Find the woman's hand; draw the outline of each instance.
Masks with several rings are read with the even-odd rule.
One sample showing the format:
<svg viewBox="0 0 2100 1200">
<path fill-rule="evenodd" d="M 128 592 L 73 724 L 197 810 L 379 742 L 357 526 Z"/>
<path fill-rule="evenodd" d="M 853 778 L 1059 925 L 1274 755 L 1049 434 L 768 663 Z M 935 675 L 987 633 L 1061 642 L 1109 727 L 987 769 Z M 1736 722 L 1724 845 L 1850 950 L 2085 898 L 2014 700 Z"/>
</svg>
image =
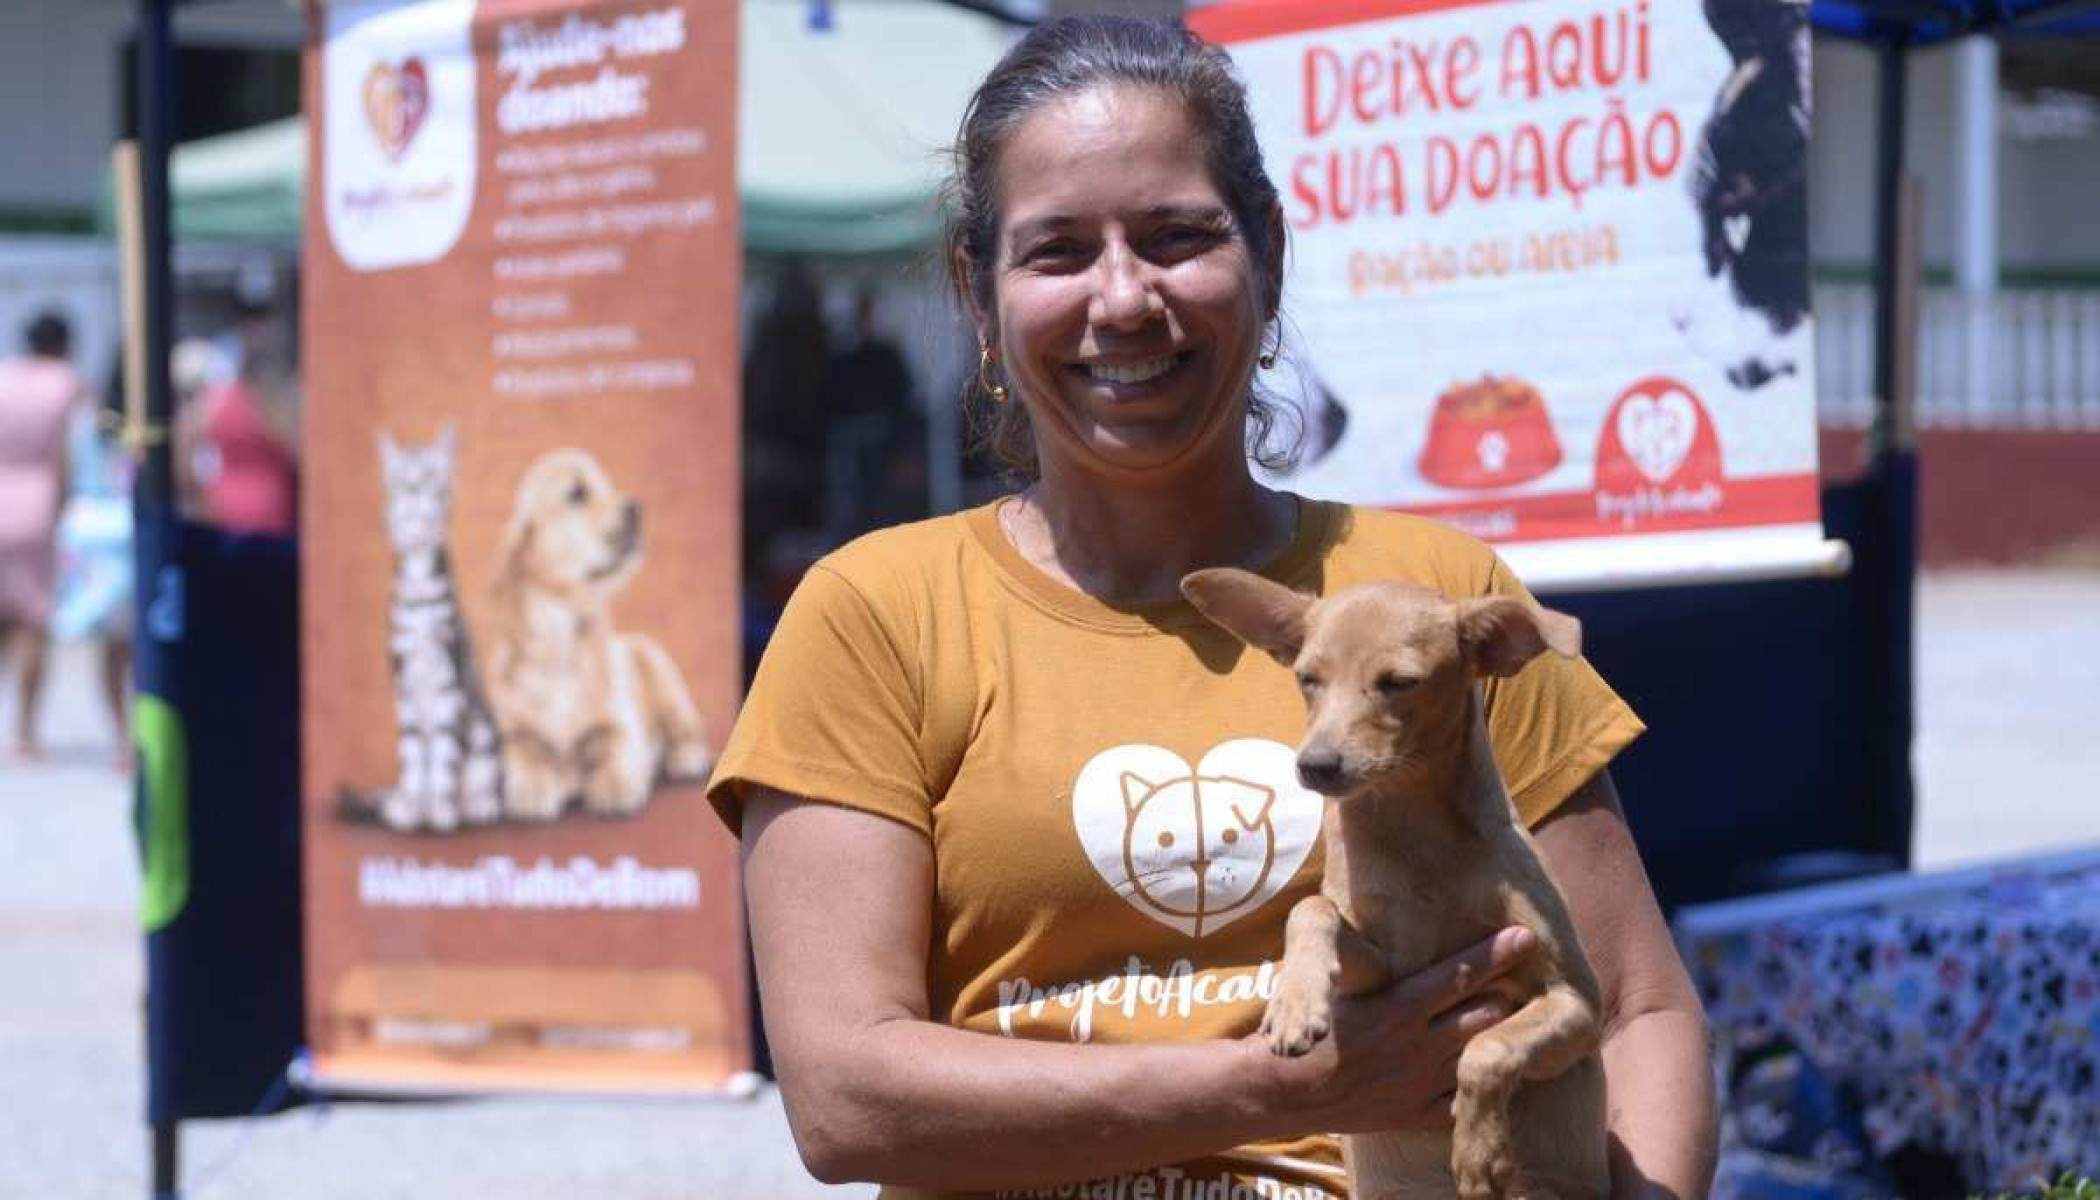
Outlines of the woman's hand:
<svg viewBox="0 0 2100 1200">
<path fill-rule="evenodd" d="M 1512 926 L 1377 992 L 1336 999 L 1332 1031 L 1302 1058 L 1273 1057 L 1272 1093 L 1280 1107 L 1304 1118 L 1302 1127 L 1345 1133 L 1450 1126 L 1457 1058 L 1469 1039 L 1512 1013 L 1514 1004 L 1498 988 L 1499 981 L 1537 945 L 1529 930 Z"/>
</svg>

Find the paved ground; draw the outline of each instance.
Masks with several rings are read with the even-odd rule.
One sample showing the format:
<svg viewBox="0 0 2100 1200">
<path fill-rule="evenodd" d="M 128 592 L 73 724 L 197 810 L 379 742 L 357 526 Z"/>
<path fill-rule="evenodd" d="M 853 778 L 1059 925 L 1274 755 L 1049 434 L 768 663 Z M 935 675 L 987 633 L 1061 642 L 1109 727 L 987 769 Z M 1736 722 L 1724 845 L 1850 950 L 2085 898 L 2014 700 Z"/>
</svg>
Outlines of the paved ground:
<svg viewBox="0 0 2100 1200">
<path fill-rule="evenodd" d="M 1914 839 L 1914 857 L 1921 868 L 2000 857 L 2046 847 L 2100 843 L 2100 572 L 1952 572 L 1928 576 L 1920 593 L 1917 669 L 1918 737 L 1915 756 L 1919 793 Z"/>
<path fill-rule="evenodd" d="M 0 1097 L 0 1194 L 90 1200 L 146 1195 L 140 1052 L 141 945 L 134 923 L 136 884 L 124 787 L 107 765 L 111 746 L 87 685 L 87 662 L 75 653 L 63 660 L 50 713 L 54 759 L 39 768 L 0 767 Z M 871 1188 L 821 1188 L 798 1170 L 775 1096 L 749 1103 L 643 1104 L 504 1102 L 302 1113 L 263 1122 L 193 1123 L 184 1141 L 188 1200 L 426 1197 L 760 1200 L 869 1196 Z M 2100 574 L 2009 573 L 1932 576 L 1921 592 L 1918 862 L 1929 867 L 2100 840 L 2100 737 Z"/>
</svg>

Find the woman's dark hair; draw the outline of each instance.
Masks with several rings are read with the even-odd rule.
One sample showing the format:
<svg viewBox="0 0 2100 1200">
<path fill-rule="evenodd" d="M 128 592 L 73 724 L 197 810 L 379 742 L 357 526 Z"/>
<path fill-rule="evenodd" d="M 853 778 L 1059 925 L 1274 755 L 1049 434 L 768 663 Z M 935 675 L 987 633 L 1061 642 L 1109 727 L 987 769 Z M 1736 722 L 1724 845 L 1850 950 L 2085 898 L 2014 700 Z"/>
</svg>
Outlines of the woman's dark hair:
<svg viewBox="0 0 2100 1200">
<path fill-rule="evenodd" d="M 34 356 L 50 358 L 66 358 L 70 355 L 72 337 L 70 325 L 64 316 L 54 311 L 46 311 L 34 317 L 24 326 L 23 337 L 28 351 Z"/>
<path fill-rule="evenodd" d="M 1226 54 L 1175 23 L 1107 16 L 1061 17 L 1036 27 L 999 61 L 975 92 L 966 108 L 953 152 L 953 172 L 946 191 L 945 261 L 957 299 L 989 315 L 995 308 L 989 266 L 996 260 L 1001 199 L 997 192 L 997 165 L 1012 135 L 1027 118 L 1050 102 L 1108 84 L 1156 88 L 1179 100 L 1204 141 L 1212 181 L 1224 199 L 1258 273 L 1264 312 L 1276 317 L 1281 300 L 1279 223 L 1272 223 L 1279 196 L 1264 167 L 1242 85 Z M 978 445 L 1020 474 L 1032 477 L 1038 469 L 1029 417 L 1022 403 L 993 404 L 975 376 L 969 385 L 972 433 Z M 1295 458 L 1297 429 L 1282 449 L 1266 444 L 1287 414 L 1279 401 L 1256 387 L 1248 396 L 1249 443 L 1262 465 L 1281 468 Z"/>
</svg>

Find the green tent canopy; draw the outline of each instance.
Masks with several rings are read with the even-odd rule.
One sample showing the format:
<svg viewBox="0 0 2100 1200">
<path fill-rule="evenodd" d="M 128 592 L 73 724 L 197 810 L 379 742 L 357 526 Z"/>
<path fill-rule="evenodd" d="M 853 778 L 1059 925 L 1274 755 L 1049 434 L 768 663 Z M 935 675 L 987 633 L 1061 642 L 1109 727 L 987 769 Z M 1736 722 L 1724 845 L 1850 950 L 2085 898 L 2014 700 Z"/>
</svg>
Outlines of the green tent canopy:
<svg viewBox="0 0 2100 1200">
<path fill-rule="evenodd" d="M 746 247 L 759 253 L 876 254 L 915 250 L 930 243 L 938 227 L 937 192 L 946 170 L 944 157 L 971 89 L 1004 50 L 1009 36 L 995 21 L 964 10 L 923 0 L 832 0 L 829 29 L 812 29 L 810 0 L 744 0 L 740 44 L 739 180 Z M 304 118 L 292 118 L 185 144 L 175 150 L 169 170 L 177 238 L 296 244 L 301 231 L 307 152 Z"/>
</svg>

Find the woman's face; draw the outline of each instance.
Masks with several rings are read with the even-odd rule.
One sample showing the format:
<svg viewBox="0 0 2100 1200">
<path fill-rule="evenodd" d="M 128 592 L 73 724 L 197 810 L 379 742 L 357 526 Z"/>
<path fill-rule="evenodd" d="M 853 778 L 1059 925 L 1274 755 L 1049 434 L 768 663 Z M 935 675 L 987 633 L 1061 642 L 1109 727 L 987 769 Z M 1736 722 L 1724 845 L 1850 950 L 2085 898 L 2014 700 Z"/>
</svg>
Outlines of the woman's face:
<svg viewBox="0 0 2100 1200">
<path fill-rule="evenodd" d="M 1180 462 L 1201 448 L 1241 454 L 1245 391 L 1266 321 L 1261 285 L 1245 239 L 1206 168 L 1203 139 L 1176 98 L 1156 89 L 1109 85 L 1060 98 L 1033 114 L 1013 133 L 998 164 L 1002 217 L 994 271 L 993 349 L 1011 392 L 1028 405 L 1040 457 L 1095 472 L 1155 469 Z"/>
</svg>

